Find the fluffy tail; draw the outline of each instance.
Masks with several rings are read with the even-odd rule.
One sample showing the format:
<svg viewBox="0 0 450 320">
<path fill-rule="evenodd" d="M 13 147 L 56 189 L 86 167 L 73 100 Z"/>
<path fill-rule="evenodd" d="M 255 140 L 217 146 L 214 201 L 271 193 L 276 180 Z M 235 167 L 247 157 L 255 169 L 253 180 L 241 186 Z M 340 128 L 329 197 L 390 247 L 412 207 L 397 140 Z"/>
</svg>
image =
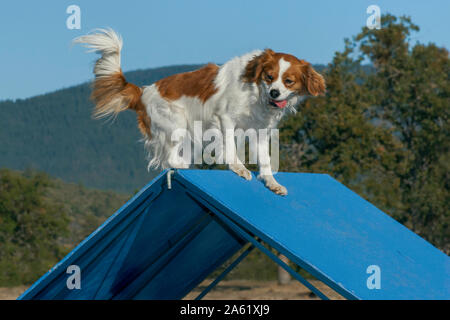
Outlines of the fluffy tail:
<svg viewBox="0 0 450 320">
<path fill-rule="evenodd" d="M 150 119 L 141 100 L 142 92 L 141 88 L 133 84 L 127 82 L 122 72 L 120 62 L 120 54 L 122 47 L 122 40 L 120 36 L 111 29 L 97 29 L 95 33 L 90 34 L 74 39 L 74 43 L 79 43 L 90 49 L 89 52 L 95 52 L 102 55 L 96 62 L 94 69 L 95 79 L 93 86 L 93 90 L 91 97 L 95 104 L 94 117 L 99 118 L 110 116 L 115 116 L 119 113 L 127 109 L 131 109 L 137 112 L 139 128 L 144 135 L 150 138 Z"/>
</svg>

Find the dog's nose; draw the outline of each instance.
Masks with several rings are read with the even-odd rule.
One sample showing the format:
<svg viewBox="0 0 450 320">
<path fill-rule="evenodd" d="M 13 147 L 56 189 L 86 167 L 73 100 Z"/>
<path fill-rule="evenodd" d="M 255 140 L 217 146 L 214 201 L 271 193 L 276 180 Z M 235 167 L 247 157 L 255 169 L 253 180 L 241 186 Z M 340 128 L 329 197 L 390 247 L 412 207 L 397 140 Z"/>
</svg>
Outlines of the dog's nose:
<svg viewBox="0 0 450 320">
<path fill-rule="evenodd" d="M 274 99 L 278 97 L 280 94 L 279 90 L 275 89 L 272 89 L 270 92 L 270 96 Z"/>
</svg>

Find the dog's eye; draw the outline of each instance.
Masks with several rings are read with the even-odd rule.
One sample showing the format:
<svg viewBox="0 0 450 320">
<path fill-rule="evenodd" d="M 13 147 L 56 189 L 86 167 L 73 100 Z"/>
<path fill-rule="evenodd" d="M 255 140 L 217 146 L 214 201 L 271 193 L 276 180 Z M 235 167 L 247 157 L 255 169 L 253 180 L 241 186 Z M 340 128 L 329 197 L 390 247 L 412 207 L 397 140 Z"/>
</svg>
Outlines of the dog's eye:
<svg viewBox="0 0 450 320">
<path fill-rule="evenodd" d="M 285 79 L 285 84 L 287 85 L 291 85 L 295 82 L 290 79 Z"/>
<path fill-rule="evenodd" d="M 266 76 L 267 80 L 272 81 L 273 80 L 273 76 L 269 75 L 270 74 L 266 74 Z"/>
</svg>

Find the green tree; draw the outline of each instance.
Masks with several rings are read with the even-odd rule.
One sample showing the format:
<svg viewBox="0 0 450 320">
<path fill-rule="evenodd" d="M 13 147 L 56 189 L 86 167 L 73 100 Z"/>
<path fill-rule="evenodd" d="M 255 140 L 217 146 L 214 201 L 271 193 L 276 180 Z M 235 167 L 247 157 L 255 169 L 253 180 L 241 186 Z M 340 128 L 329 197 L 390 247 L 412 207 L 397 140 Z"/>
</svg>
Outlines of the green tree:
<svg viewBox="0 0 450 320">
<path fill-rule="evenodd" d="M 378 30 L 363 28 L 362 32 L 351 40 L 347 40 L 344 52 L 337 52 L 324 73 L 329 89 L 324 97 L 307 101 L 297 115 L 286 120 L 283 124 L 281 132 L 282 152 L 282 169 L 319 172 L 327 172 L 362 195 L 395 218 L 445 251 L 449 250 L 448 214 L 449 194 L 448 170 L 449 156 L 449 62 L 448 51 L 433 44 L 416 44 L 411 48 L 409 35 L 420 29 L 407 17 L 397 18 L 389 14 L 382 17 L 382 28 Z M 367 61 L 371 62 L 368 67 L 361 64 Z"/>
<path fill-rule="evenodd" d="M 369 58 L 377 71 L 367 77 L 367 88 L 376 94 L 375 106 L 372 110 L 372 117 L 378 117 L 393 128 L 395 134 L 402 143 L 403 156 L 397 165 L 396 172 L 400 182 L 402 208 L 397 216 L 415 231 L 440 246 L 449 249 L 449 234 L 448 230 L 449 216 L 449 149 L 450 75 L 450 63 L 448 51 L 433 44 L 416 44 L 411 47 L 409 38 L 412 32 L 418 31 L 419 27 L 413 24 L 408 17 L 397 18 L 391 15 L 385 15 L 382 20 L 382 29 L 373 31 L 365 28 L 355 39 L 363 56 Z"/>
<path fill-rule="evenodd" d="M 44 200 L 44 193 L 50 182 L 49 178 L 45 174 L 31 172 L 21 175 L 5 169 L 0 169 L 0 285 L 16 285 L 31 282 L 44 273 L 57 261 L 62 258 L 65 252 L 59 241 L 61 237 L 67 233 L 68 221 L 67 215 L 62 208 Z"/>
</svg>

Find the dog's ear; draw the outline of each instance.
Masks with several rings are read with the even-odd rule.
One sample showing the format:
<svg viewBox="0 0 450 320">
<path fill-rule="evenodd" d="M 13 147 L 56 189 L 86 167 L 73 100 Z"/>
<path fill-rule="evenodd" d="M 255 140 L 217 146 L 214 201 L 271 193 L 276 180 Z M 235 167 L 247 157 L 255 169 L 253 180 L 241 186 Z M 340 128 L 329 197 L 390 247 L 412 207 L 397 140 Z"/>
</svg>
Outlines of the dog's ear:
<svg viewBox="0 0 450 320">
<path fill-rule="evenodd" d="M 253 82 L 259 83 L 263 69 L 265 63 L 273 57 L 274 53 L 271 49 L 265 49 L 265 51 L 259 55 L 250 60 L 245 68 L 242 78 L 243 81 L 248 83 Z"/>
<path fill-rule="evenodd" d="M 303 78 L 305 87 L 309 94 L 313 95 L 311 96 L 316 96 L 325 94 L 326 90 L 326 86 L 324 78 L 317 72 L 316 72 L 310 64 L 309 64 L 304 67 L 303 72 Z"/>
</svg>

